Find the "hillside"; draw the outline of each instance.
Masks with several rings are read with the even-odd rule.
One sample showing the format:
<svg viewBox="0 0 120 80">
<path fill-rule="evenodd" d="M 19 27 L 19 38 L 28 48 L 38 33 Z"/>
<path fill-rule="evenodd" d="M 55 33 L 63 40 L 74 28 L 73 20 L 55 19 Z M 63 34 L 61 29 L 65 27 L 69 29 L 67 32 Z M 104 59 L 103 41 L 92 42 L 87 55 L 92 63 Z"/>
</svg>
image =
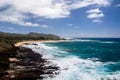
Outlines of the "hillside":
<svg viewBox="0 0 120 80">
<path fill-rule="evenodd" d="M 31 32 L 27 34 L 22 34 L 10 33 L 0 32 L 0 52 L 3 50 L 5 50 L 9 48 L 13 47 L 13 46 L 16 42 L 28 40 L 58 40 L 63 39 L 59 37 L 59 36 L 51 34 L 47 34 L 39 33 Z"/>
<path fill-rule="evenodd" d="M 39 33 L 31 32 L 27 34 L 23 34 L 11 33 L 0 32 L 0 37 L 29 37 L 34 38 L 38 37 L 36 38 L 40 37 L 38 38 L 42 37 L 46 39 L 60 39 L 60 37 L 56 35 L 51 34 L 47 34 Z"/>
</svg>

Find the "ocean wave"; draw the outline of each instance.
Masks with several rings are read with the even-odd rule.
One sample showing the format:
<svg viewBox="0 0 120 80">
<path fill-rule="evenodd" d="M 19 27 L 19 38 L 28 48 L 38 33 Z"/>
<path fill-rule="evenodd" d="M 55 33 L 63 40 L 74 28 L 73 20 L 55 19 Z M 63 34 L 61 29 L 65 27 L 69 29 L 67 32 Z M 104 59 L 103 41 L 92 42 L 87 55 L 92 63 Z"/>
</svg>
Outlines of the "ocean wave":
<svg viewBox="0 0 120 80">
<path fill-rule="evenodd" d="M 26 45 L 23 47 L 28 47 L 35 51 L 41 53 L 39 54 L 43 54 L 43 57 L 49 59 L 49 61 L 53 62 L 55 64 L 60 67 L 60 72 L 56 77 L 50 78 L 51 77 L 47 77 L 43 80 L 109 80 L 107 79 L 114 80 L 120 80 L 120 71 L 116 72 L 108 72 L 108 68 L 106 67 L 105 66 L 105 65 L 114 64 L 116 63 L 110 62 L 104 63 L 99 61 L 97 58 L 82 59 L 74 55 L 65 55 L 69 52 L 63 50 L 56 46 L 48 46 L 45 44 L 41 43 L 37 43 L 37 45 L 29 44 L 31 45 Z M 39 49 L 35 47 L 40 47 Z"/>
<path fill-rule="evenodd" d="M 71 40 L 74 41 L 85 42 L 94 42 L 98 40 L 88 40 L 78 39 L 74 39 L 76 40 Z"/>
<path fill-rule="evenodd" d="M 60 57 L 62 53 L 63 54 L 67 54 L 68 52 L 63 50 L 59 50 L 61 49 L 55 46 L 48 46 L 43 43 L 37 42 L 27 45 L 21 46 L 24 47 L 31 48 L 32 50 L 43 55 L 43 58 L 48 58 L 46 59 L 51 58 L 55 56 L 56 56 Z M 33 44 L 37 44 L 38 45 L 33 45 Z"/>
<path fill-rule="evenodd" d="M 120 61 L 116 62 L 109 61 L 107 62 L 101 62 L 106 65 L 115 64 L 120 64 Z M 87 58 L 87 60 L 90 60 L 95 62 L 98 61 L 102 61 L 98 58 Z"/>
<path fill-rule="evenodd" d="M 104 64 L 103 63 L 98 61 L 96 62 L 90 61 L 92 60 L 87 60 L 81 59 L 77 57 L 70 56 L 70 57 L 65 58 L 53 61 L 54 63 L 58 65 L 61 69 L 61 73 L 54 78 L 47 78 L 44 80 L 103 80 L 101 79 L 108 80 L 106 79 L 114 80 L 112 79 L 120 80 L 120 72 L 117 72 L 110 74 L 105 71 L 108 69 L 104 68 Z"/>
<path fill-rule="evenodd" d="M 24 45 L 21 47 L 27 47 L 31 48 L 44 49 L 54 49 L 58 47 L 50 47 L 45 45 L 45 44 L 39 42 L 35 42 L 33 43 L 32 43 L 28 45 Z"/>
<path fill-rule="evenodd" d="M 117 42 L 107 41 L 99 41 L 99 43 L 109 43 L 107 44 L 111 43 L 115 43 Z"/>
<path fill-rule="evenodd" d="M 106 43 L 111 44 L 112 43 L 116 43 L 118 42 L 111 41 L 107 41 L 95 40 L 90 40 L 78 39 L 74 39 L 76 40 L 72 40 L 72 41 L 85 42 L 93 42 L 102 43 Z"/>
</svg>

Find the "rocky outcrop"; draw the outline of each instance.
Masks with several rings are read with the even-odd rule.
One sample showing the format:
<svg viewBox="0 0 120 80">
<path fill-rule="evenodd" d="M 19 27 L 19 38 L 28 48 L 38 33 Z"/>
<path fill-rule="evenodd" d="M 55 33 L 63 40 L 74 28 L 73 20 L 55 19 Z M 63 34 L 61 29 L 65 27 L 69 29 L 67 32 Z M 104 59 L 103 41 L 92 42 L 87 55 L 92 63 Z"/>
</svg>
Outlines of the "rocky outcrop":
<svg viewBox="0 0 120 80">
<path fill-rule="evenodd" d="M 30 49 L 21 47 L 17 52 L 17 53 L 16 57 L 12 58 L 9 58 L 9 67 L 5 72 L 5 76 L 3 76 L 2 75 L 1 80 L 27 80 L 27 79 L 31 80 L 35 80 L 40 79 L 40 80 L 46 77 L 53 77 L 57 74 L 59 73 L 59 67 L 58 67 L 45 59 L 42 58 L 42 55 L 39 54 L 34 52 Z"/>
</svg>

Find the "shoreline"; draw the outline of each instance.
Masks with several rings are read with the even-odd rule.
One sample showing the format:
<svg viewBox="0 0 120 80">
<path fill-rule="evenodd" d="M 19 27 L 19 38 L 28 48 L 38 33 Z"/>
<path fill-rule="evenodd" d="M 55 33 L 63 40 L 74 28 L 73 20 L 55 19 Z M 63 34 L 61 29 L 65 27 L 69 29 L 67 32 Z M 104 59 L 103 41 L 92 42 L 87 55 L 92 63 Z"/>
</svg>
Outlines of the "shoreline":
<svg viewBox="0 0 120 80">
<path fill-rule="evenodd" d="M 18 42 L 13 45 L 16 47 L 20 47 L 26 44 L 28 44 L 36 42 L 64 42 L 69 40 L 29 40 L 31 41 L 26 41 Z"/>
<path fill-rule="evenodd" d="M 12 80 L 10 79 L 14 80 L 18 79 L 23 80 L 21 79 L 26 80 L 26 79 L 35 80 L 40 79 L 40 80 L 46 77 L 46 76 L 53 77 L 58 74 L 59 74 L 59 67 L 54 65 L 53 63 L 48 61 L 48 59 L 42 58 L 42 54 L 32 51 L 32 49 L 28 48 L 26 48 L 22 47 L 18 49 L 18 46 L 17 49 L 13 50 L 17 53 L 13 56 L 14 57 L 10 56 L 8 57 L 7 60 L 8 63 L 6 65 L 8 66 L 5 70 L 0 73 L 0 80 Z M 47 67 L 46 65 L 47 63 Z"/>
<path fill-rule="evenodd" d="M 26 79 L 24 78 L 28 79 L 30 78 L 31 80 L 40 79 L 44 78 L 44 75 L 48 75 L 52 77 L 58 74 L 59 74 L 59 67 L 52 64 L 54 63 L 50 62 L 46 59 L 42 58 L 42 54 L 39 53 L 39 54 L 33 51 L 31 51 L 33 50 L 28 48 L 24 48 L 21 46 L 36 42 L 60 42 L 69 41 L 67 40 L 30 40 L 28 41 L 21 41 L 14 44 L 13 43 L 13 47 L 2 51 L 0 55 L 1 56 L 0 59 L 1 60 L 0 63 L 1 67 L 0 65 L 0 80 L 3 79 L 3 80 L 6 79 L 10 80 L 11 79 Z M 50 65 L 48 66 L 44 65 L 47 64 L 46 63 Z M 27 60 L 27 64 L 26 62 Z M 39 67 L 36 67 L 37 66 Z M 44 72 L 45 71 L 47 72 Z M 22 76 L 19 76 L 20 75 Z"/>
</svg>

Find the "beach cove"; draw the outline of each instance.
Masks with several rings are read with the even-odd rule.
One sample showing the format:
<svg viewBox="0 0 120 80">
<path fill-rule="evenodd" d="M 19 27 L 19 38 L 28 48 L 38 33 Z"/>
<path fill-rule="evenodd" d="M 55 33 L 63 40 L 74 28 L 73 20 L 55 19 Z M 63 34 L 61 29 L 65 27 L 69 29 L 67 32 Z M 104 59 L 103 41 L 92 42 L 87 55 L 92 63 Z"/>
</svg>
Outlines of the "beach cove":
<svg viewBox="0 0 120 80">
<path fill-rule="evenodd" d="M 31 41 L 27 41 L 17 42 L 15 45 L 14 43 L 15 47 L 20 47 L 24 45 L 29 44 L 36 42 L 59 42 L 70 41 L 68 40 L 29 40 Z"/>
<path fill-rule="evenodd" d="M 8 70 L 4 71 L 6 72 L 0 73 L 6 76 L 2 76 L 1 80 L 8 79 L 8 80 L 11 79 L 15 80 L 18 79 L 24 80 L 28 79 L 32 80 L 41 79 L 47 76 L 53 77 L 54 76 L 58 74 L 60 72 L 58 71 L 59 67 L 57 66 L 56 66 L 50 62 L 46 59 L 42 58 L 42 55 L 39 53 L 32 51 L 32 49 L 23 47 L 22 46 L 31 44 L 35 45 L 32 43 L 39 42 L 61 42 L 65 40 L 33 40 L 29 41 L 24 41 L 16 43 L 14 48 L 10 49 L 10 51 L 4 51 L 6 52 L 10 52 L 11 54 L 11 49 L 13 53 L 14 51 L 14 56 L 10 56 L 8 59 L 9 65 L 8 69 L 6 68 Z"/>
</svg>

